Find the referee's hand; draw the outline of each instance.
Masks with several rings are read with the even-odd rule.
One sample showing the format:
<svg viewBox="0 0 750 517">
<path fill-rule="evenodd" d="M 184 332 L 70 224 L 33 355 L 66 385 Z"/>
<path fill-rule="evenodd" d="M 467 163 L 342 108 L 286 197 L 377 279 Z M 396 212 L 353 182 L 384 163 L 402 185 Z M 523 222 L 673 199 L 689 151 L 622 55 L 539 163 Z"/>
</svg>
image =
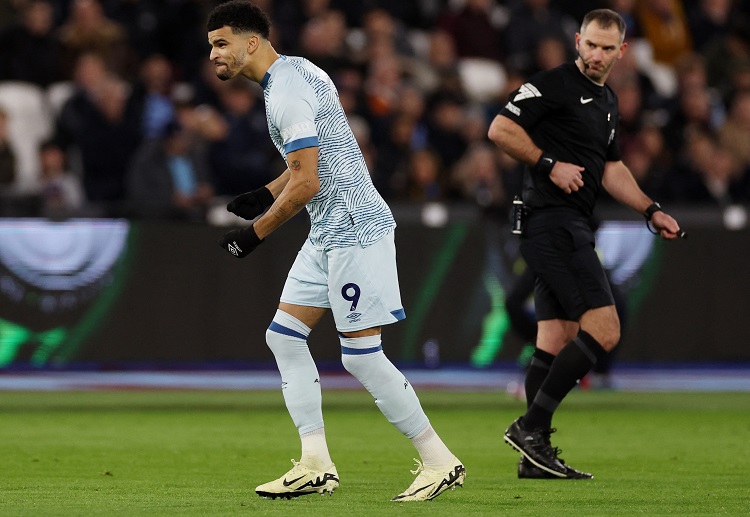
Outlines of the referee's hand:
<svg viewBox="0 0 750 517">
<path fill-rule="evenodd" d="M 558 161 L 554 165 L 549 176 L 553 183 L 567 194 L 578 191 L 584 184 L 582 174 L 585 169 L 577 165 Z"/>
<path fill-rule="evenodd" d="M 675 219 L 663 211 L 657 211 L 652 215 L 651 222 L 652 225 L 662 238 L 669 240 L 677 238 L 685 234 L 680 229 L 679 225 Z"/>
</svg>

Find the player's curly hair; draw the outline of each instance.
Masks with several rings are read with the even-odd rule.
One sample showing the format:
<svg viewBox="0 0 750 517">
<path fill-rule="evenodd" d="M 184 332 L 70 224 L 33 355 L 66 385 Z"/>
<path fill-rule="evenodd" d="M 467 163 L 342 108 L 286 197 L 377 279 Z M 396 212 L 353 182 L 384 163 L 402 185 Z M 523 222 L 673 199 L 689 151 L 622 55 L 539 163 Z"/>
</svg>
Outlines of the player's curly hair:
<svg viewBox="0 0 750 517">
<path fill-rule="evenodd" d="M 219 29 L 225 26 L 229 26 L 234 34 L 240 33 L 251 32 L 256 33 L 265 39 L 269 38 L 271 23 L 269 16 L 255 4 L 249 1 L 243 0 L 232 0 L 217 6 L 211 11 L 207 23 L 207 28 L 209 32 Z"/>
</svg>

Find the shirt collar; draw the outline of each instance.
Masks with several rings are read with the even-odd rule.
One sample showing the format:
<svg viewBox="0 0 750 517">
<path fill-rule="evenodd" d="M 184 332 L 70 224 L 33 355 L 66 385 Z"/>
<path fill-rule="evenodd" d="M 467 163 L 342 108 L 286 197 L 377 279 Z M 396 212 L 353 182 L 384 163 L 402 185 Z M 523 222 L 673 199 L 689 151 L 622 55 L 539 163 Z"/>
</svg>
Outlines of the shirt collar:
<svg viewBox="0 0 750 517">
<path fill-rule="evenodd" d="M 271 65 L 266 73 L 263 78 L 260 84 L 263 89 L 265 89 L 270 79 L 272 71 L 283 61 L 287 61 L 287 56 L 281 54 L 278 59 Z"/>
</svg>

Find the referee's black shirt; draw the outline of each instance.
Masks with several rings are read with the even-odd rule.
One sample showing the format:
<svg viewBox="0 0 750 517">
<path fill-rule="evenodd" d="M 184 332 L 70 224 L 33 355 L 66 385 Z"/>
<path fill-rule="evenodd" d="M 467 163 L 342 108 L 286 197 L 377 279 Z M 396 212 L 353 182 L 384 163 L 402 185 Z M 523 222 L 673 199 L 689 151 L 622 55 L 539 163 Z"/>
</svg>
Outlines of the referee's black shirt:
<svg viewBox="0 0 750 517">
<path fill-rule="evenodd" d="M 610 87 L 597 85 L 586 77 L 577 67 L 575 63 L 567 63 L 550 70 L 537 73 L 510 95 L 508 102 L 499 114 L 509 118 L 524 128 L 536 145 L 559 160 L 584 167 L 583 176 L 584 187 L 568 195 L 550 180 L 548 175 L 527 166 L 524 176 L 524 187 L 523 196 L 525 204 L 533 208 L 554 207 L 574 207 L 587 217 L 591 216 L 601 189 L 604 166 L 607 161 L 620 161 L 620 155 L 617 133 L 618 111 L 617 97 Z"/>
</svg>

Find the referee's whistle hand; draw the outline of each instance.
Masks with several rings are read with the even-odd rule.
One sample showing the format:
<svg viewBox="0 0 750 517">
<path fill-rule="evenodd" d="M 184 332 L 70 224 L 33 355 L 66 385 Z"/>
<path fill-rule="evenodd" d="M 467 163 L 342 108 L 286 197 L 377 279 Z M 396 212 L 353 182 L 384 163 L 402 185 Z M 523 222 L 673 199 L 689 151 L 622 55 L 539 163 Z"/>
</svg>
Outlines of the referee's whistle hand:
<svg viewBox="0 0 750 517">
<path fill-rule="evenodd" d="M 568 194 L 578 191 L 584 184 L 582 177 L 582 173 L 585 169 L 582 167 L 572 164 L 561 162 L 557 162 L 550 174 L 550 178 L 553 183 Z"/>
<path fill-rule="evenodd" d="M 678 238 L 684 232 L 682 232 L 678 223 L 674 218 L 664 212 L 659 211 L 654 213 L 652 218 L 652 222 L 654 226 L 659 232 L 662 238 L 669 240 Z"/>
</svg>

